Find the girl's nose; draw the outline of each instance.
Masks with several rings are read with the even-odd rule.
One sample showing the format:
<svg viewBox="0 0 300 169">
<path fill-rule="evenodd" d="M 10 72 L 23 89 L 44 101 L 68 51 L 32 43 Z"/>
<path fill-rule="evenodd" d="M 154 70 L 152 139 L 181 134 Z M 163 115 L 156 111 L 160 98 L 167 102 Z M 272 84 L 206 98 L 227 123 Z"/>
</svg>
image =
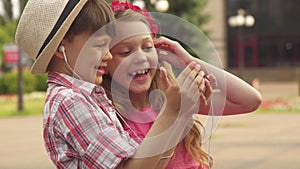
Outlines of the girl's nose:
<svg viewBox="0 0 300 169">
<path fill-rule="evenodd" d="M 147 53 L 146 53 L 142 51 L 136 51 L 136 52 L 132 54 L 134 58 L 132 59 L 134 59 L 134 63 L 137 64 L 143 63 L 147 61 Z"/>
</svg>

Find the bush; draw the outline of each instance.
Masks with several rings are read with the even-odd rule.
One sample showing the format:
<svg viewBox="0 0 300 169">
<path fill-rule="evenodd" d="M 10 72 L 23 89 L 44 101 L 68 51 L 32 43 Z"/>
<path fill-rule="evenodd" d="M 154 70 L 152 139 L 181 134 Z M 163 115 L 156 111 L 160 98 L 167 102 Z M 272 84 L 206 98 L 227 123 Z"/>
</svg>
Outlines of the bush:
<svg viewBox="0 0 300 169">
<path fill-rule="evenodd" d="M 7 72 L 9 73 L 4 73 L 2 78 L 0 82 L 0 93 L 3 94 L 13 93 L 17 93 L 17 74 L 14 72 Z"/>
<path fill-rule="evenodd" d="M 29 93 L 35 91 L 44 91 L 47 89 L 46 78 L 47 80 L 47 75 L 33 75 L 28 72 L 29 71 L 24 71 L 23 74 L 23 84 L 24 84 L 23 88 L 23 92 L 25 93 Z M 17 72 L 12 71 L 10 72 L 5 72 L 0 80 L 0 94 L 10 94 L 17 93 L 18 91 L 18 76 Z"/>
<path fill-rule="evenodd" d="M 37 80 L 33 75 L 26 71 L 23 72 L 24 89 L 24 93 L 30 93 L 36 90 L 36 86 Z"/>
<path fill-rule="evenodd" d="M 47 83 L 46 82 L 48 77 L 47 74 L 37 74 L 39 75 L 34 75 L 36 79 L 36 85 L 35 90 L 38 91 L 46 91 L 48 86 L 47 87 Z"/>
<path fill-rule="evenodd" d="M 16 83 L 14 83 L 17 79 L 16 80 L 16 76 L 15 76 L 11 73 L 4 73 L 0 81 L 0 92 L 1 94 L 12 93 L 12 91 L 16 91 L 17 89 Z"/>
</svg>

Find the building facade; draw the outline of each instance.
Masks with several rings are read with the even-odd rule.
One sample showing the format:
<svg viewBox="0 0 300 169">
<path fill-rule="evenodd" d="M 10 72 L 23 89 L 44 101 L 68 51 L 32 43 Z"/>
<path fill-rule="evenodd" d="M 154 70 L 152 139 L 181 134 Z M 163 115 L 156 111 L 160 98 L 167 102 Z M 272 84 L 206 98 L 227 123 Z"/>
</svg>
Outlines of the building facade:
<svg viewBox="0 0 300 169">
<path fill-rule="evenodd" d="M 210 0 L 206 10 L 211 16 L 210 23 L 205 27 L 210 30 L 211 30 L 210 39 L 215 46 L 223 63 L 225 68 L 228 69 L 239 72 L 243 71 L 246 74 L 252 71 L 256 72 L 260 70 L 268 71 L 271 73 L 276 71 L 274 70 L 281 70 L 285 72 L 284 74 L 292 74 L 290 79 L 285 80 L 297 80 L 298 76 L 300 77 L 299 71 L 300 63 L 300 12 L 299 8 L 300 4 L 300 0 Z M 249 26 L 245 25 L 231 25 L 228 19 L 233 16 L 237 16 L 239 10 L 243 9 L 245 15 L 251 15 L 254 19 L 254 25 Z"/>
</svg>

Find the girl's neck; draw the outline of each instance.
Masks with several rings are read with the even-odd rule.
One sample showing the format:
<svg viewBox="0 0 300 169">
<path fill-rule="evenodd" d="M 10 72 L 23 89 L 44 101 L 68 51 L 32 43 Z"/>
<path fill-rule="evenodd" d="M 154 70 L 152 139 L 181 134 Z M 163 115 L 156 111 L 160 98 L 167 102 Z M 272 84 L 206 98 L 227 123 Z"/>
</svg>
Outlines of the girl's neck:
<svg viewBox="0 0 300 169">
<path fill-rule="evenodd" d="M 130 93 L 130 99 L 133 106 L 138 110 L 139 110 L 150 107 L 150 104 L 148 98 L 148 93 L 144 93 L 138 94 L 134 93 Z"/>
</svg>

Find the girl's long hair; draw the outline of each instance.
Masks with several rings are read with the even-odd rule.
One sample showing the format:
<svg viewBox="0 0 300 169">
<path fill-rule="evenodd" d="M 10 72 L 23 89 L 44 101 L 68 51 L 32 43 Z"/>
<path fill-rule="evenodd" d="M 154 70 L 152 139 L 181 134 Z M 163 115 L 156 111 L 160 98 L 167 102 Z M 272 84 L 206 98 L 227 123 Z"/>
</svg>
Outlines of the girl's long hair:
<svg viewBox="0 0 300 169">
<path fill-rule="evenodd" d="M 212 166 L 213 160 L 211 156 L 201 149 L 202 144 L 201 129 L 205 129 L 204 128 L 199 119 L 195 119 L 193 126 L 189 132 L 182 141 L 187 151 L 195 161 L 199 162 L 200 165 L 205 166 Z M 107 95 L 112 101 L 118 112 L 124 112 L 133 110 L 130 108 L 131 103 L 128 99 L 128 95 L 126 99 L 126 96 L 128 94 L 128 90 L 120 86 L 117 86 L 118 91 L 112 91 L 111 88 L 113 82 L 113 85 L 118 85 L 118 83 L 113 81 L 112 77 L 109 75 L 103 75 L 103 81 L 102 85 L 106 91 Z M 130 10 L 126 10 L 119 12 L 115 13 L 116 19 L 120 18 L 124 16 L 128 16 L 133 15 L 130 18 L 131 21 L 141 21 L 150 27 L 150 25 L 146 18 L 141 14 L 135 12 L 129 9 Z M 150 100 L 154 109 L 159 112 L 164 102 L 164 98 L 160 95 L 152 96 L 153 100 Z M 161 83 L 160 81 L 161 77 L 160 71 L 156 71 L 156 73 L 152 81 L 149 93 L 155 89 L 161 89 Z M 161 62 L 161 65 L 166 68 L 167 72 L 167 77 L 171 83 L 175 83 L 175 77 L 173 73 L 171 65 L 165 62 Z M 176 160 L 176 149 L 175 151 L 175 155 L 174 159 Z"/>
</svg>

